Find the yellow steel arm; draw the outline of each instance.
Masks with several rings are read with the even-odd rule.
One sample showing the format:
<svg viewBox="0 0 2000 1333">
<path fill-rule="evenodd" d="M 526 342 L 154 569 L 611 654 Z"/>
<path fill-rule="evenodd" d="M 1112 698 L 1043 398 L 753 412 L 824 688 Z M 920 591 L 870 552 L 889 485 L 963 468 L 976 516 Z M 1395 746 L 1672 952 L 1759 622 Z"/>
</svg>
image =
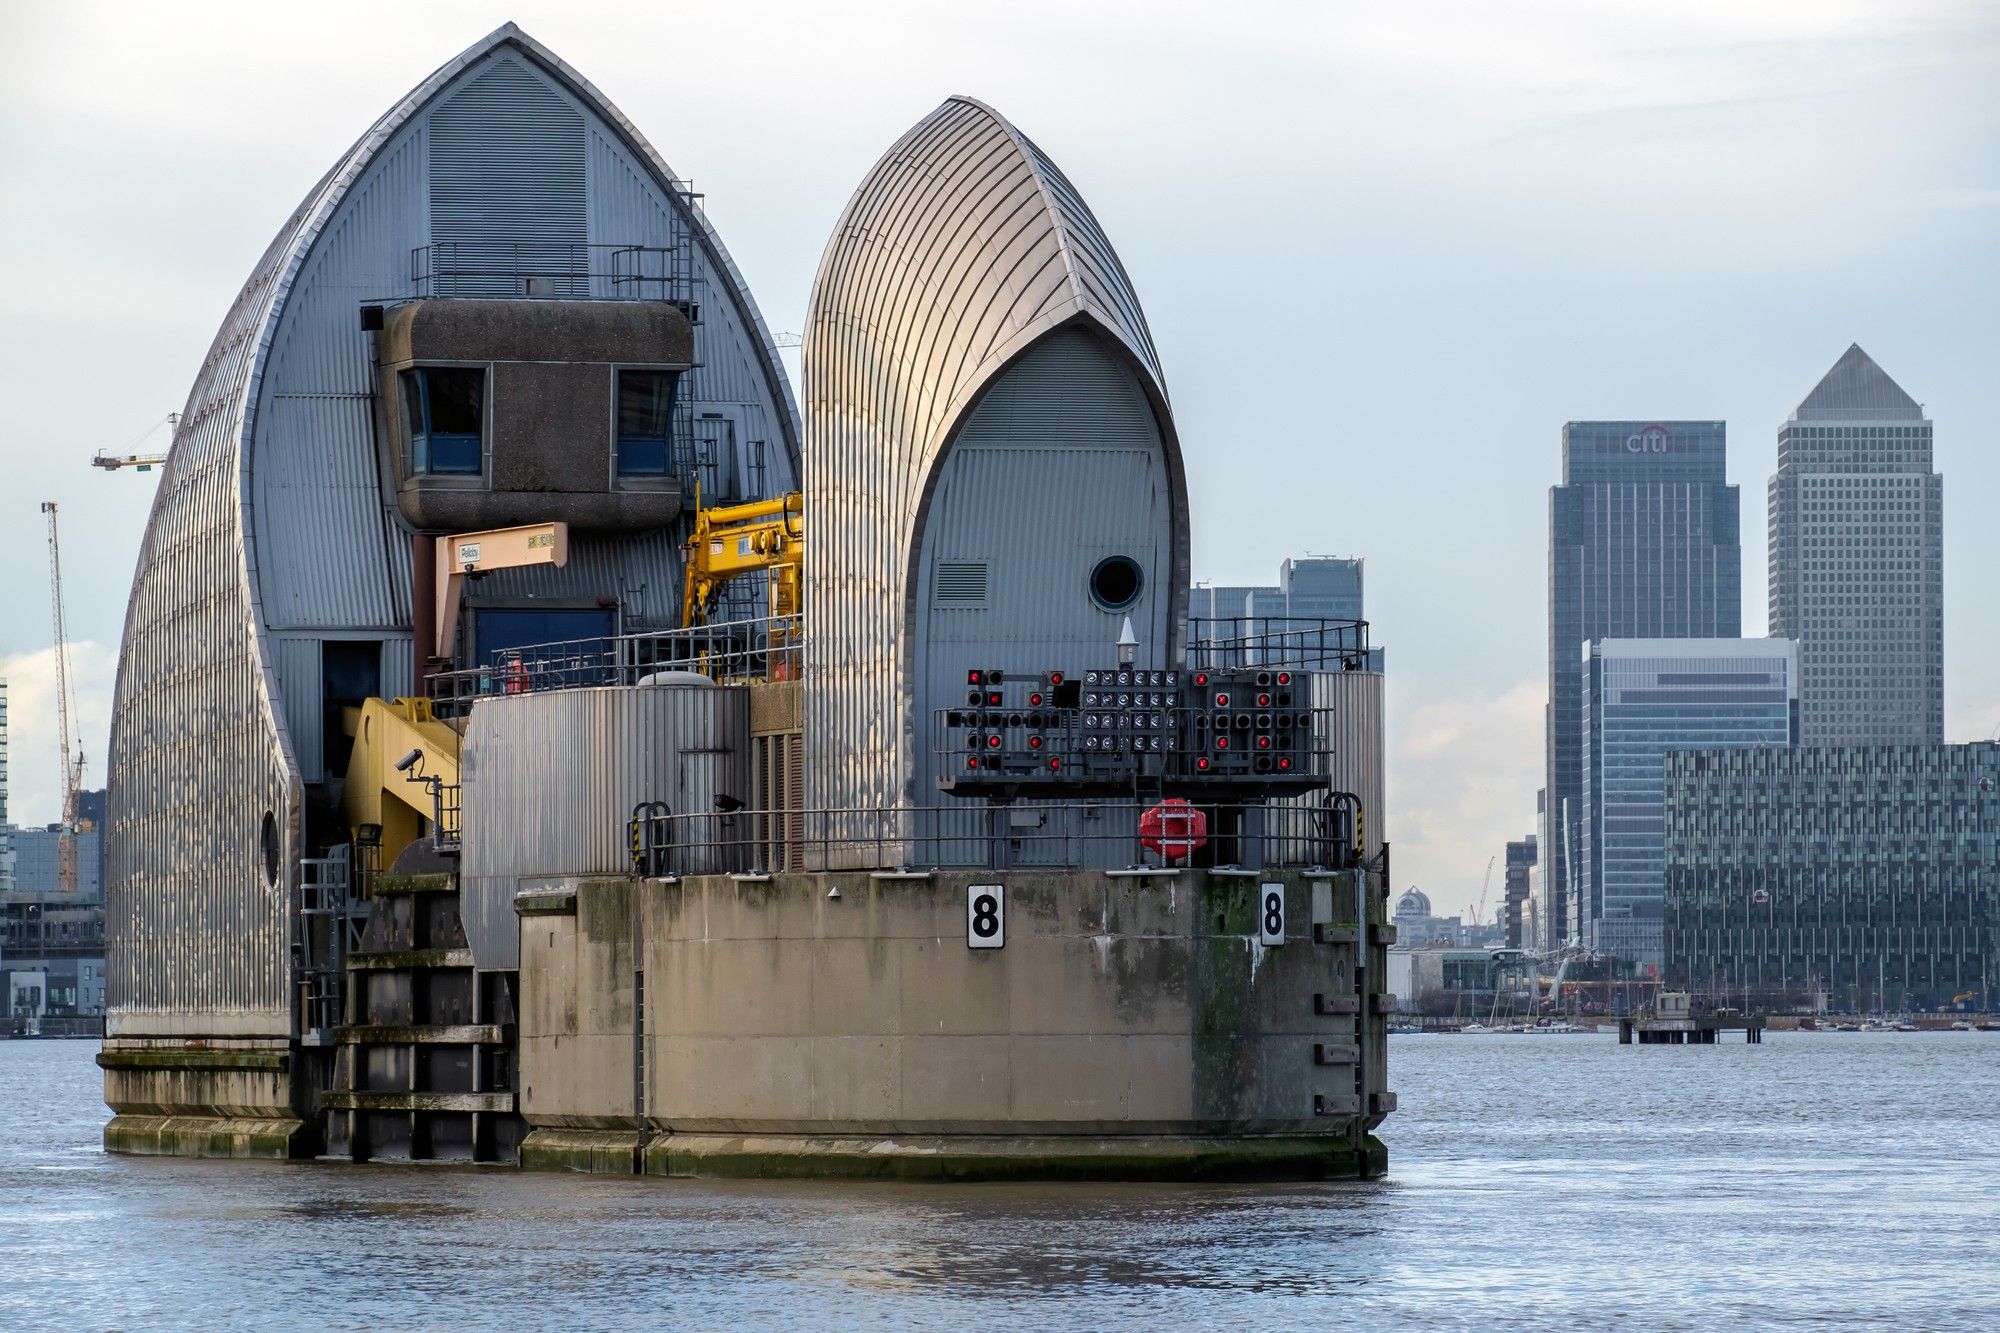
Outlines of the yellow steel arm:
<svg viewBox="0 0 2000 1333">
<path fill-rule="evenodd" d="M 683 626 L 694 626 L 711 616 L 724 584 L 744 574 L 767 570 L 770 577 L 770 613 L 775 619 L 798 615 L 804 547 L 803 495 L 795 492 L 780 497 L 728 507 L 700 508 L 698 498 L 693 531 L 686 548 L 687 561 L 684 583 Z"/>
<path fill-rule="evenodd" d="M 387 867 L 399 852 L 422 833 L 422 821 L 434 815 L 430 788 L 415 777 L 439 778 L 447 785 L 458 784 L 460 734 L 448 723 L 433 716 L 428 698 L 369 699 L 360 707 L 344 709 L 344 725 L 353 740 L 343 795 L 344 820 L 351 832 L 364 824 L 381 825 L 381 864 Z M 414 749 L 421 759 L 406 772 L 397 770 L 395 764 Z"/>
</svg>

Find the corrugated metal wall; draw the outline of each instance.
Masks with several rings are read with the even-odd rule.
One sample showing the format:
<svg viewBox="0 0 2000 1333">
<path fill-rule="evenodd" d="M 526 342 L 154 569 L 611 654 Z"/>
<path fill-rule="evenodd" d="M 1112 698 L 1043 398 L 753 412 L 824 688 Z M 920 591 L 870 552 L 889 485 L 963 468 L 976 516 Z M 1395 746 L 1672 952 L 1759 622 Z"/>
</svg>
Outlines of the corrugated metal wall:
<svg viewBox="0 0 2000 1333">
<path fill-rule="evenodd" d="M 107 1032 L 111 1035 L 280 1035 L 290 1031 L 288 869 L 295 853 L 301 796 L 274 703 L 258 609 L 253 598 L 254 555 L 242 523 L 242 456 L 247 424 L 246 405 L 274 297 L 292 259 L 288 242 L 307 209 L 304 205 L 260 262 L 226 318 L 190 393 L 144 536 L 124 630 L 111 726 L 107 818 Z"/>
<path fill-rule="evenodd" d="M 579 114 L 591 138 L 581 168 L 591 185 L 616 179 L 610 212 L 585 199 L 586 227 L 614 222 L 650 189 L 663 214 L 673 176 L 636 130 L 572 70 L 509 23 L 446 64 L 378 121 L 312 191 L 266 252 L 226 319 L 192 389 L 153 505 L 128 608 L 112 723 L 108 833 L 109 1026 L 114 1035 L 290 1031 L 290 892 L 302 843 L 300 774 L 320 764 L 319 640 L 367 634 L 384 639 L 384 693 L 408 693 L 409 539 L 379 487 L 373 424 L 374 373 L 358 307 L 410 292 L 412 250 L 431 240 L 429 115 L 439 98 L 490 62 L 506 63 L 515 91 L 486 109 L 499 126 L 518 104 L 549 110 L 549 100 L 520 95 L 528 78 Z M 760 411 L 774 440 L 775 485 L 798 454 L 797 422 L 775 349 L 725 250 L 703 220 L 690 213 L 704 268 L 703 372 L 729 402 Z M 585 598 L 643 584 L 647 602 L 671 607 L 679 596 L 674 537 L 597 543 L 586 535 L 574 543 L 561 595 Z M 263 826 L 270 814 L 277 874 L 269 875 Z M 589 231 L 588 240 L 627 243 L 644 239 Z M 512 183 L 528 194 L 547 190 L 539 176 Z"/>
<path fill-rule="evenodd" d="M 639 802 L 665 800 L 676 814 L 715 812 L 717 795 L 726 794 L 747 805 L 754 802 L 746 688 L 663 686 L 575 690 L 489 698 L 473 707 L 462 752 L 462 900 L 468 938 L 480 968 L 518 967 L 518 925 L 512 902 L 521 876 L 629 874 L 626 822 Z M 719 828 L 710 831 L 711 842 L 732 836 Z"/>
<path fill-rule="evenodd" d="M 1172 590 L 1165 578 L 1174 545 L 1173 511 L 1159 428 L 1133 373 L 1086 333 L 1070 329 L 1041 341 L 993 382 L 946 455 L 920 538 L 913 676 L 920 687 L 913 711 L 920 774 L 910 797 L 919 804 L 950 803 L 938 791 L 933 710 L 962 705 L 968 668 L 994 668 L 1030 676 L 1055 668 L 1076 676 L 1093 667 L 1115 666 L 1121 622 L 1130 615 L 1139 641 L 1138 666 L 1168 667 Z M 1088 579 L 1099 561 L 1118 554 L 1132 558 L 1145 573 L 1139 599 L 1128 609 L 1105 610 L 1091 599 Z M 976 565 L 986 569 L 985 595 L 975 607 L 936 594 L 940 567 Z"/>
<path fill-rule="evenodd" d="M 911 715 L 920 518 L 956 428 L 1001 370 L 1043 337 L 1070 324 L 1084 324 L 1129 363 L 1156 416 L 1174 532 L 1167 576 L 1172 634 L 1183 624 L 1187 569 L 1185 481 L 1156 357 L 1130 284 L 1097 224 L 1067 181 L 1006 120 L 977 102 L 952 98 L 912 129 L 875 165 L 836 226 L 816 279 L 804 353 L 811 436 L 806 461 L 807 504 L 817 536 L 806 572 L 810 669 L 805 681 L 810 805 L 886 807 L 909 799 L 925 734 Z"/>
</svg>

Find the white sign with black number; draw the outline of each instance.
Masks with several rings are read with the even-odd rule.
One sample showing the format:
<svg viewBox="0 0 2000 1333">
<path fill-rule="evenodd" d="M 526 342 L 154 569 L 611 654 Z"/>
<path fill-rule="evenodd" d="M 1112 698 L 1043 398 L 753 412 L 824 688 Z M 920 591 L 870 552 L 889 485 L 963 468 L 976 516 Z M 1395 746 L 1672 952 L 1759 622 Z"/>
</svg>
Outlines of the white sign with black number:
<svg viewBox="0 0 2000 1333">
<path fill-rule="evenodd" d="M 1259 943 L 1271 948 L 1285 943 L 1285 887 L 1283 883 L 1268 882 L 1262 884 L 1258 904 Z"/>
<path fill-rule="evenodd" d="M 1005 889 L 1001 884 L 967 886 L 967 946 L 973 949 L 995 949 L 1003 947 L 1005 942 Z"/>
</svg>

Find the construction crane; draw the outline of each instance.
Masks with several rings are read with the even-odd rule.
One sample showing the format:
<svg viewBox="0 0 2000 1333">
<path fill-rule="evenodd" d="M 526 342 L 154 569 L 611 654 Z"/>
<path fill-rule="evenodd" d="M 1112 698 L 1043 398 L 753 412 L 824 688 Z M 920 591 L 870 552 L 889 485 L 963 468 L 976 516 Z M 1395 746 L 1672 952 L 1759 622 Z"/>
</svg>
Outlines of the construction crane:
<svg viewBox="0 0 2000 1333">
<path fill-rule="evenodd" d="M 1481 896 L 1474 910 L 1471 924 L 1476 925 L 1483 924 L 1486 903 L 1490 892 L 1491 876 L 1498 857 L 1490 857 L 1483 880 Z"/>
<path fill-rule="evenodd" d="M 56 687 L 59 728 L 59 752 L 63 784 L 62 816 L 58 840 L 58 891 L 73 894 L 78 886 L 76 835 L 79 827 L 79 798 L 82 787 L 85 758 L 81 747 L 77 747 L 72 760 L 72 718 L 73 708 L 60 562 L 57 504 L 43 501 L 40 509 L 47 517 L 53 636 L 56 667 Z"/>
<path fill-rule="evenodd" d="M 135 453 L 116 455 L 101 450 L 91 460 L 92 466 L 112 472 L 125 468 L 130 468 L 143 473 L 163 464 L 169 455 L 165 452 L 157 453 Z M 179 412 L 169 412 L 162 423 L 169 428 L 169 451 L 177 432 Z M 160 427 L 156 425 L 145 433 L 150 435 Z"/>
</svg>

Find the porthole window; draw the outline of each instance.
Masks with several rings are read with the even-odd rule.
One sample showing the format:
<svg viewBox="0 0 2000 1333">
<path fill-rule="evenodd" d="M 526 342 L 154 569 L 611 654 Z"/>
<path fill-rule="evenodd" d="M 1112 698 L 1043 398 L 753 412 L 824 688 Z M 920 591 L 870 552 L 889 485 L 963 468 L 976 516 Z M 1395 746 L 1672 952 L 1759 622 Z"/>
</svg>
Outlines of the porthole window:
<svg viewBox="0 0 2000 1333">
<path fill-rule="evenodd" d="M 280 845 L 274 812 L 266 812 L 263 817 L 261 831 L 261 846 L 268 883 L 275 886 L 279 880 L 280 862 Z"/>
<path fill-rule="evenodd" d="M 1100 561 L 1092 571 L 1089 585 L 1092 598 L 1102 608 L 1112 611 L 1124 610 L 1136 603 L 1143 585 L 1143 573 L 1135 561 L 1125 556 L 1113 556 Z"/>
</svg>

